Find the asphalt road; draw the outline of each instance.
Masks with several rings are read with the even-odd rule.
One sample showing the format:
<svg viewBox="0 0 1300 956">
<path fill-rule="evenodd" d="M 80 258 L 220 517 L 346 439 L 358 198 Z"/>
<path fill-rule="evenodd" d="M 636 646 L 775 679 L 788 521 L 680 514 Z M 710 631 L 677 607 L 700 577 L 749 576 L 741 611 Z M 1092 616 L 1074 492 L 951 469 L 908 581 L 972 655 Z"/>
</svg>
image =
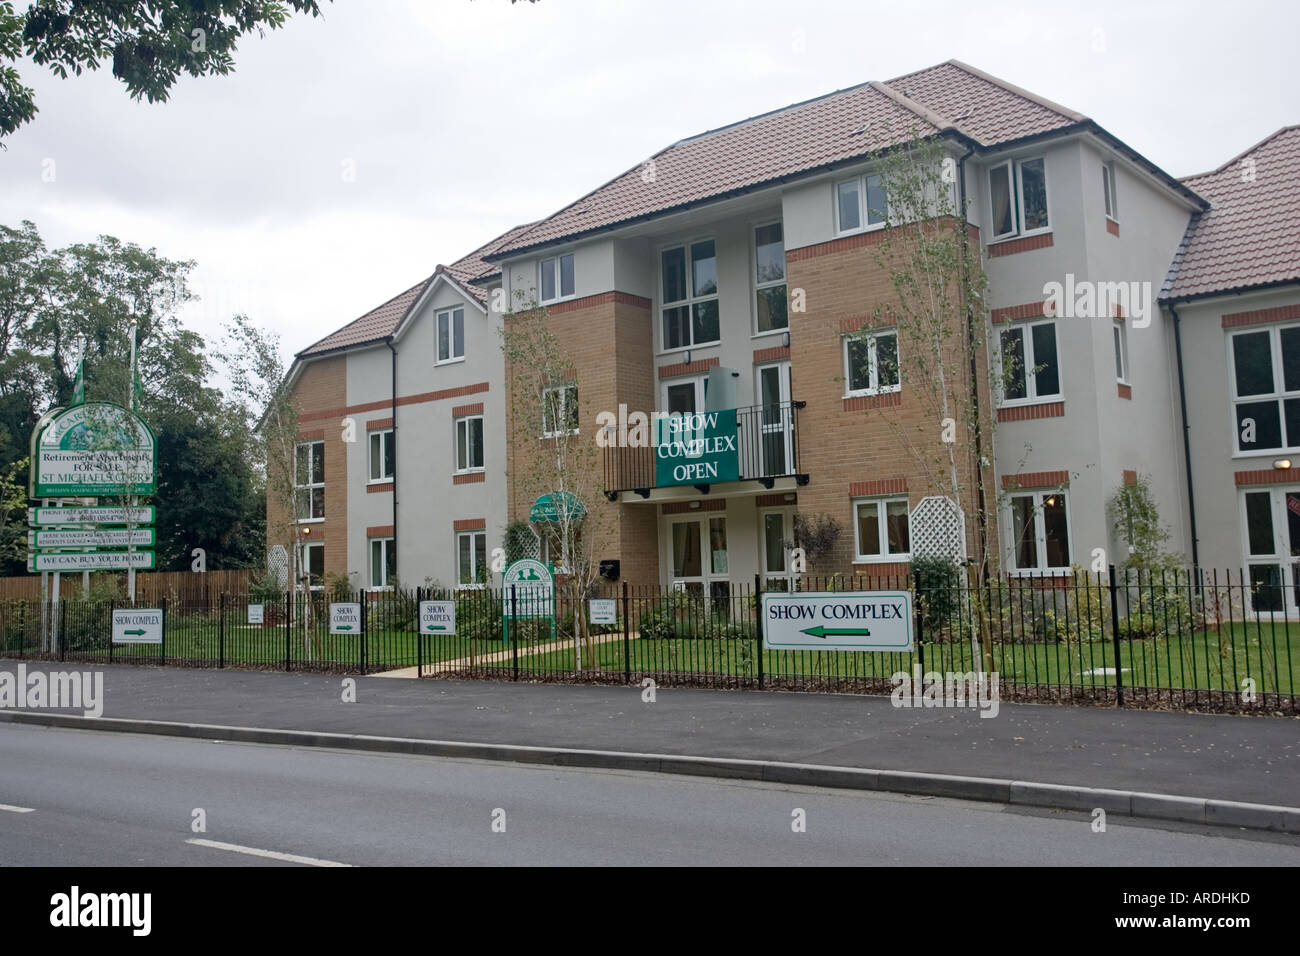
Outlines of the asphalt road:
<svg viewBox="0 0 1300 956">
<path fill-rule="evenodd" d="M 328 862 L 365 866 L 458 864 L 755 865 L 1087 865 L 1091 866 L 1300 865 L 1300 837 L 1246 836 L 1193 828 L 1156 828 L 1111 820 L 1105 833 L 1095 833 L 1083 814 L 1026 814 L 991 805 L 947 800 L 646 774 L 239 744 L 7 725 L 0 730 L 0 865 L 317 865 Z M 805 812 L 806 833 L 791 830 L 796 808 Z M 195 810 L 202 810 L 207 832 L 192 832 Z M 494 811 L 504 811 L 505 832 L 493 832 Z M 213 841 L 239 850 L 194 844 L 193 840 Z M 308 859 L 299 862 L 265 854 L 284 854 Z"/>
</svg>

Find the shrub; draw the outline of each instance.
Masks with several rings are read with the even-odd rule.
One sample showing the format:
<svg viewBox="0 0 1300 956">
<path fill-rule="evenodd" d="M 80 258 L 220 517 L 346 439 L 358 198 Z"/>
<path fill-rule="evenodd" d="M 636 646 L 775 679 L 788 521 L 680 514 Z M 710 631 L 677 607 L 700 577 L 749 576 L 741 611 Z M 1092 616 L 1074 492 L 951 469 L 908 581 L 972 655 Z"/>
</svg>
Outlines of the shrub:
<svg viewBox="0 0 1300 956">
<path fill-rule="evenodd" d="M 931 556 L 913 556 L 911 563 L 921 627 L 926 632 L 951 627 L 961 604 L 962 575 L 960 566 L 951 558 L 935 555 Z"/>
</svg>

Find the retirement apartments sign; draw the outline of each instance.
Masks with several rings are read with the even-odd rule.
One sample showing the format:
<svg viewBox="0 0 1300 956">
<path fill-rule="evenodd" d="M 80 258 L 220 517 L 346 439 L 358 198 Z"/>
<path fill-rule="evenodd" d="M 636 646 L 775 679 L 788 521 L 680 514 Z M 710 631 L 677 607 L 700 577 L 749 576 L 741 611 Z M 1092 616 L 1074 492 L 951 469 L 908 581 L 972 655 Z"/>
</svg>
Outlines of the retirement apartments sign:
<svg viewBox="0 0 1300 956">
<path fill-rule="evenodd" d="M 735 409 L 724 410 L 662 417 L 656 421 L 656 485 L 660 487 L 678 485 L 709 484 L 739 480 L 737 413 Z"/>
<path fill-rule="evenodd" d="M 141 419 L 126 409 L 109 403 L 96 402 L 77 405 L 59 412 L 49 419 L 33 441 L 32 498 L 42 498 L 150 495 L 156 492 L 156 444 L 154 434 Z"/>
</svg>

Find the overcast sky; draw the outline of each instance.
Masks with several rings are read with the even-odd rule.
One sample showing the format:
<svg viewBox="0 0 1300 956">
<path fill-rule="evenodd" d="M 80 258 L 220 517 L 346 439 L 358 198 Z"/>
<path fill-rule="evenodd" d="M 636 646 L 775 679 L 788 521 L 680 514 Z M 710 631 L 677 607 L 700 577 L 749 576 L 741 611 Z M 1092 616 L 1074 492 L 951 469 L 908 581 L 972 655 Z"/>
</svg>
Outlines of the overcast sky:
<svg viewBox="0 0 1300 956">
<path fill-rule="evenodd" d="M 1086 114 L 1175 176 L 1201 172 L 1219 165 L 1283 125 L 1300 122 L 1300 7 L 1292 0 L 1270 3 L 1116 2 L 1030 3 L 725 0 L 545 0 L 511 6 L 506 0 L 335 0 L 320 19 L 293 18 L 285 29 L 241 43 L 233 76 L 180 80 L 166 104 L 133 103 L 107 70 L 63 80 L 22 63 L 41 112 L 0 153 L 0 222 L 35 221 L 51 248 L 108 234 L 198 262 L 193 285 L 204 300 L 186 314 L 187 324 L 212 337 L 232 311 L 244 311 L 280 333 L 287 352 L 297 351 L 515 224 L 546 215 L 681 137 L 871 79 L 883 80 L 955 57 Z M 55 182 L 42 181 L 42 162 L 54 159 Z"/>
</svg>

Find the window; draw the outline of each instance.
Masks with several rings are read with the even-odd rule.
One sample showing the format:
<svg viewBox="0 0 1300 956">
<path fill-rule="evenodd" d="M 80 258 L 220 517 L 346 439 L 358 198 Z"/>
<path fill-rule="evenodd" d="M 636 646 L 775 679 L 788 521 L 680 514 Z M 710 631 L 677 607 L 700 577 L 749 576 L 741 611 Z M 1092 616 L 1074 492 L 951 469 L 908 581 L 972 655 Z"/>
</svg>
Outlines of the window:
<svg viewBox="0 0 1300 956">
<path fill-rule="evenodd" d="M 757 227 L 755 231 L 755 281 L 757 332 L 762 333 L 786 329 L 788 325 L 788 306 L 782 224 L 778 222 Z"/>
<path fill-rule="evenodd" d="M 661 313 L 662 349 L 667 350 L 690 347 L 720 341 L 716 251 L 714 241 L 709 239 L 666 250 L 661 253 L 661 284 L 662 292 Z"/>
<path fill-rule="evenodd" d="M 1116 377 L 1118 382 L 1125 384 L 1129 383 L 1128 375 L 1129 367 L 1127 348 L 1126 324 L 1121 320 L 1116 320 L 1113 324 L 1113 340 L 1115 356 Z"/>
<path fill-rule="evenodd" d="M 1300 447 L 1300 326 L 1295 325 L 1237 333 L 1230 337 L 1236 441 L 1238 452 L 1261 452 Z"/>
<path fill-rule="evenodd" d="M 704 411 L 708 381 L 707 377 L 694 377 L 673 380 L 663 383 L 663 403 L 661 410 L 669 414 L 680 414 L 687 415 Z"/>
<path fill-rule="evenodd" d="M 1003 330 L 1000 335 L 1001 345 L 1003 403 L 1040 401 L 1051 398 L 1059 398 L 1061 394 L 1059 364 L 1054 322 L 1048 322 L 1019 324 Z"/>
<path fill-rule="evenodd" d="M 1043 491 L 1013 495 L 1011 499 L 1012 545 L 1012 567 L 1018 570 L 1034 571 L 1067 570 L 1071 566 L 1068 531 L 1067 496 L 1063 491 Z"/>
<path fill-rule="evenodd" d="M 324 520 L 324 441 L 299 443 L 296 447 L 296 463 L 295 476 L 297 511 L 297 520 L 302 521 Z"/>
<path fill-rule="evenodd" d="M 989 188 L 993 239 L 1000 239 L 1047 229 L 1049 225 L 1045 165 L 1043 158 L 1029 160 L 1011 161 L 992 167 L 989 172 Z"/>
<path fill-rule="evenodd" d="M 867 335 L 845 336 L 844 341 L 844 350 L 846 397 L 895 392 L 900 390 L 900 382 L 897 337 L 896 331 L 890 330 Z"/>
<path fill-rule="evenodd" d="M 395 452 L 395 433 L 391 430 L 383 430 L 369 432 L 369 482 L 391 481 L 394 474 Z"/>
<path fill-rule="evenodd" d="M 397 573 L 395 538 L 370 538 L 371 587 L 376 589 L 391 587 Z"/>
<path fill-rule="evenodd" d="M 324 559 L 324 543 L 319 543 L 303 544 L 299 550 L 298 568 L 297 572 L 300 578 L 306 578 L 310 589 L 319 589 L 323 586 L 325 570 Z"/>
<path fill-rule="evenodd" d="M 1102 165 L 1102 172 L 1105 214 L 1109 219 L 1117 221 L 1117 203 L 1115 187 L 1115 171 L 1113 163 L 1107 163 Z"/>
<path fill-rule="evenodd" d="M 470 416 L 456 420 L 456 471 L 460 473 L 484 470 L 484 445 L 483 432 L 484 420 L 482 416 Z"/>
<path fill-rule="evenodd" d="M 910 554 L 909 502 L 906 498 L 891 499 L 871 499 L 854 502 L 856 558 L 861 561 L 906 560 Z"/>
<path fill-rule="evenodd" d="M 544 303 L 556 301 L 575 296 L 574 254 L 570 253 L 542 260 L 540 264 L 540 278 L 541 300 Z"/>
<path fill-rule="evenodd" d="M 437 312 L 437 359 L 439 363 L 456 361 L 464 358 L 464 308 L 458 308 Z"/>
<path fill-rule="evenodd" d="M 881 176 L 872 174 L 836 184 L 836 204 L 837 232 L 842 233 L 854 232 L 864 228 L 871 229 L 883 227 L 886 221 L 888 209 L 887 197 Z"/>
<path fill-rule="evenodd" d="M 487 583 L 488 576 L 488 557 L 486 543 L 486 534 L 482 532 L 457 533 L 457 558 L 458 582 L 460 587 L 480 587 Z"/>
<path fill-rule="evenodd" d="M 557 437 L 564 434 L 576 434 L 579 428 L 578 385 L 564 385 L 543 389 L 543 438 Z"/>
</svg>

